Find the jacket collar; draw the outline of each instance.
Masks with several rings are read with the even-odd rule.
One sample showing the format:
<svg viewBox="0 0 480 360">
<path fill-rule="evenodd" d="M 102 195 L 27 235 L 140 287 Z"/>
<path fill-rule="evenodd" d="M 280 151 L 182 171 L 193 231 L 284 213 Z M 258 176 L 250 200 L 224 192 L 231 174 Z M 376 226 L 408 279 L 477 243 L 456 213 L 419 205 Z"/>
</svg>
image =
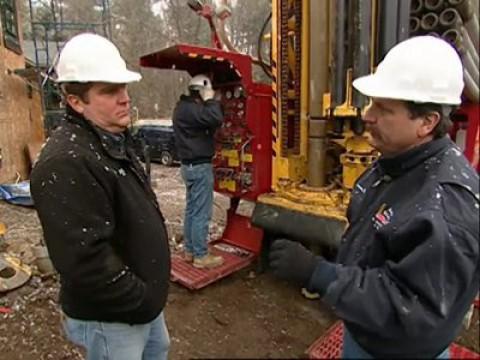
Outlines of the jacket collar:
<svg viewBox="0 0 480 360">
<path fill-rule="evenodd" d="M 183 94 L 180 96 L 180 100 L 183 101 L 189 102 L 202 103 L 203 101 L 199 96 L 195 96 Z"/>
<path fill-rule="evenodd" d="M 71 107 L 67 106 L 65 119 L 69 122 L 81 127 L 94 134 L 99 140 L 106 153 L 113 158 L 119 160 L 129 160 L 127 150 L 127 146 L 132 140 L 128 130 L 122 133 L 112 133 L 100 128 L 87 119 L 82 115 L 73 110 Z"/>
<path fill-rule="evenodd" d="M 446 136 L 442 138 L 433 140 L 427 143 L 418 146 L 394 157 L 388 158 L 380 157 L 378 164 L 385 174 L 395 177 L 400 175 L 424 162 L 429 158 L 447 149 L 451 145 L 451 140 Z"/>
</svg>

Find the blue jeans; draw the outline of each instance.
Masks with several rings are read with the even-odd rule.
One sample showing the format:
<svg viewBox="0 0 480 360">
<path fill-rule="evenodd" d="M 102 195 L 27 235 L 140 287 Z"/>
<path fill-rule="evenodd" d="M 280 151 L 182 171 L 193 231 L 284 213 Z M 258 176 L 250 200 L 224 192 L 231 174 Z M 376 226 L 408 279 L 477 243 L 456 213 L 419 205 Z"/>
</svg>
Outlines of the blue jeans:
<svg viewBox="0 0 480 360">
<path fill-rule="evenodd" d="M 374 357 L 365 351 L 353 338 L 348 330 L 344 326 L 343 348 L 342 355 L 342 359 L 374 359 Z M 437 359 L 450 359 L 449 352 L 449 348 L 446 349 L 435 358 Z"/>
<path fill-rule="evenodd" d="M 181 175 L 186 187 L 186 203 L 184 219 L 184 234 L 185 250 L 197 257 L 205 256 L 208 252 L 208 246 L 207 242 L 209 225 L 212 215 L 213 200 L 214 180 L 212 164 L 207 163 L 195 165 L 181 165 Z"/>
<path fill-rule="evenodd" d="M 87 353 L 87 360 L 166 360 L 170 343 L 168 331 L 165 322 L 163 312 L 150 323 L 138 325 L 131 325 L 123 323 L 113 323 L 79 320 L 65 317 L 64 323 L 64 327 L 66 334 L 70 341 L 86 349 Z"/>
</svg>

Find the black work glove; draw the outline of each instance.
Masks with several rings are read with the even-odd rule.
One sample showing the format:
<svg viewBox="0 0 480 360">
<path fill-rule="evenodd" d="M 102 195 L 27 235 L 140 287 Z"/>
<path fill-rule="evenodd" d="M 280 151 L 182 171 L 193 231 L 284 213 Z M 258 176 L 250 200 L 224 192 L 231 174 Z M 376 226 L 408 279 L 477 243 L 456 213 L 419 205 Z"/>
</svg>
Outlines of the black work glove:
<svg viewBox="0 0 480 360">
<path fill-rule="evenodd" d="M 274 241 L 270 248 L 269 263 L 274 275 L 279 278 L 293 282 L 303 287 L 306 287 L 312 275 L 319 260 L 316 256 L 302 245 L 300 243 L 284 239 L 279 239 Z"/>
</svg>

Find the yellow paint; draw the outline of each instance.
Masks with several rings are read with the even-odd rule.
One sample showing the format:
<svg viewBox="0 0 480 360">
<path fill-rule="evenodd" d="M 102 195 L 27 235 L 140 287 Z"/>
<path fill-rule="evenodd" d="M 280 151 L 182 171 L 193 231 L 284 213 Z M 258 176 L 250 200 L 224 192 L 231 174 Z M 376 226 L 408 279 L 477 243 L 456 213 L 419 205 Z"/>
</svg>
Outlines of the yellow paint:
<svg viewBox="0 0 480 360">
<path fill-rule="evenodd" d="M 345 214 L 346 210 L 343 191 L 327 189 L 312 191 L 305 190 L 298 187 L 288 189 L 288 191 L 281 191 L 274 193 L 263 194 L 256 200 L 260 203 L 276 206 L 295 211 L 315 216 L 334 219 L 346 222 Z"/>
<path fill-rule="evenodd" d="M 358 177 L 367 169 L 376 158 L 377 154 L 368 142 L 368 134 L 361 136 L 355 135 L 350 128 L 350 119 L 357 119 L 359 115 L 359 110 L 351 105 L 353 96 L 352 81 L 352 70 L 348 70 L 346 76 L 346 101 L 331 111 L 331 94 L 326 92 L 323 96 L 323 115 L 330 120 L 327 126 L 331 132 L 335 121 L 339 118 L 346 119 L 343 133 L 339 138 L 328 137 L 330 145 L 338 144 L 345 152 L 330 166 L 343 166 L 343 175 L 327 187 L 319 189 L 309 189 L 302 185 L 305 181 L 307 173 L 308 139 L 308 128 L 310 80 L 310 37 L 322 36 L 318 34 L 310 34 L 310 21 L 316 21 L 315 14 L 310 14 L 310 0 L 288 0 L 289 10 L 293 15 L 293 5 L 299 1 L 302 7 L 302 33 L 300 39 L 294 39 L 295 21 L 301 21 L 290 16 L 288 20 L 289 36 L 289 41 L 294 41 L 301 42 L 302 47 L 301 62 L 301 74 L 294 74 L 295 66 L 295 58 L 292 42 L 288 45 L 288 54 L 280 54 L 280 44 L 281 0 L 274 0 L 272 4 L 272 50 L 273 76 L 272 87 L 276 96 L 272 100 L 274 111 L 272 117 L 274 124 L 272 131 L 273 137 L 272 146 L 275 154 L 272 160 L 272 193 L 262 195 L 258 198 L 259 202 L 320 217 L 335 218 L 346 222 L 346 209 L 350 199 L 350 190 Z M 296 81 L 300 81 L 301 90 L 300 95 L 300 154 L 295 154 L 291 151 L 282 152 L 282 135 L 285 131 L 282 127 L 282 88 L 280 72 L 282 61 L 288 62 L 288 66 Z M 295 93 L 293 89 L 289 89 L 287 95 L 289 99 L 295 99 Z M 289 115 L 295 115 L 293 107 L 287 109 Z M 334 7 L 334 2 L 330 2 L 330 6 Z M 372 25 L 375 31 L 375 20 Z"/>
<path fill-rule="evenodd" d="M 228 166 L 231 167 L 238 167 L 240 166 L 240 162 L 238 158 L 228 158 Z"/>
<path fill-rule="evenodd" d="M 217 184 L 219 184 L 219 188 L 222 189 L 232 192 L 235 192 L 236 190 L 236 182 L 233 180 L 222 180 Z"/>
<path fill-rule="evenodd" d="M 236 150 L 226 149 L 222 149 L 221 151 L 221 155 L 224 157 L 231 158 L 238 158 L 238 151 Z"/>
<path fill-rule="evenodd" d="M 242 159 L 243 163 L 244 162 L 252 163 L 253 161 L 253 155 L 249 153 L 245 153 L 247 154 L 243 154 Z"/>
</svg>

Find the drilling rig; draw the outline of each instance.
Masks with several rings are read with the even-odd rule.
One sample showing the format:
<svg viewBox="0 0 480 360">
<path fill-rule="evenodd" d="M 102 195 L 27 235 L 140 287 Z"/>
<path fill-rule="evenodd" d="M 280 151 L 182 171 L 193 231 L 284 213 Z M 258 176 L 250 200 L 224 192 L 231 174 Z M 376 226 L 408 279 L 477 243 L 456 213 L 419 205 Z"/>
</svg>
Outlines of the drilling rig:
<svg viewBox="0 0 480 360">
<path fill-rule="evenodd" d="M 260 255 L 268 252 L 269 238 L 284 237 L 299 241 L 312 248 L 319 247 L 334 254 L 347 223 L 345 213 L 355 181 L 379 155 L 370 145 L 361 118 L 362 110 L 370 101 L 352 88 L 352 79 L 371 73 L 387 52 L 397 43 L 414 35 L 435 34 L 451 42 L 462 56 L 465 72 L 464 102 L 455 116 L 455 125 L 451 135 L 464 149 L 466 155 L 478 169 L 479 106 L 478 23 L 478 1 L 456 0 L 272 0 L 272 12 L 264 27 L 265 33 L 260 34 L 259 44 L 265 44 L 264 38 L 270 39 L 270 64 L 263 63 L 260 48 L 258 59 L 223 47 L 216 30 L 214 17 L 226 19 L 224 11 L 221 17 L 198 1 L 190 1 L 189 5 L 208 20 L 213 31 L 211 48 L 181 44 L 141 57 L 141 66 L 186 71 L 193 76 L 200 73 L 212 74 L 214 87 L 220 95 L 225 111 L 225 121 L 218 133 L 214 165 L 216 190 L 230 198 L 226 229 L 217 245 L 237 257 L 235 261 L 228 258 L 223 269 L 196 273 L 180 260 L 174 258 L 172 278 L 191 288 L 200 288 L 248 264 Z M 261 65 L 271 77 L 270 85 L 252 82 L 252 67 L 255 63 Z M 239 214 L 239 204 L 244 201 L 254 202 L 254 208 L 251 214 Z"/>
</svg>

